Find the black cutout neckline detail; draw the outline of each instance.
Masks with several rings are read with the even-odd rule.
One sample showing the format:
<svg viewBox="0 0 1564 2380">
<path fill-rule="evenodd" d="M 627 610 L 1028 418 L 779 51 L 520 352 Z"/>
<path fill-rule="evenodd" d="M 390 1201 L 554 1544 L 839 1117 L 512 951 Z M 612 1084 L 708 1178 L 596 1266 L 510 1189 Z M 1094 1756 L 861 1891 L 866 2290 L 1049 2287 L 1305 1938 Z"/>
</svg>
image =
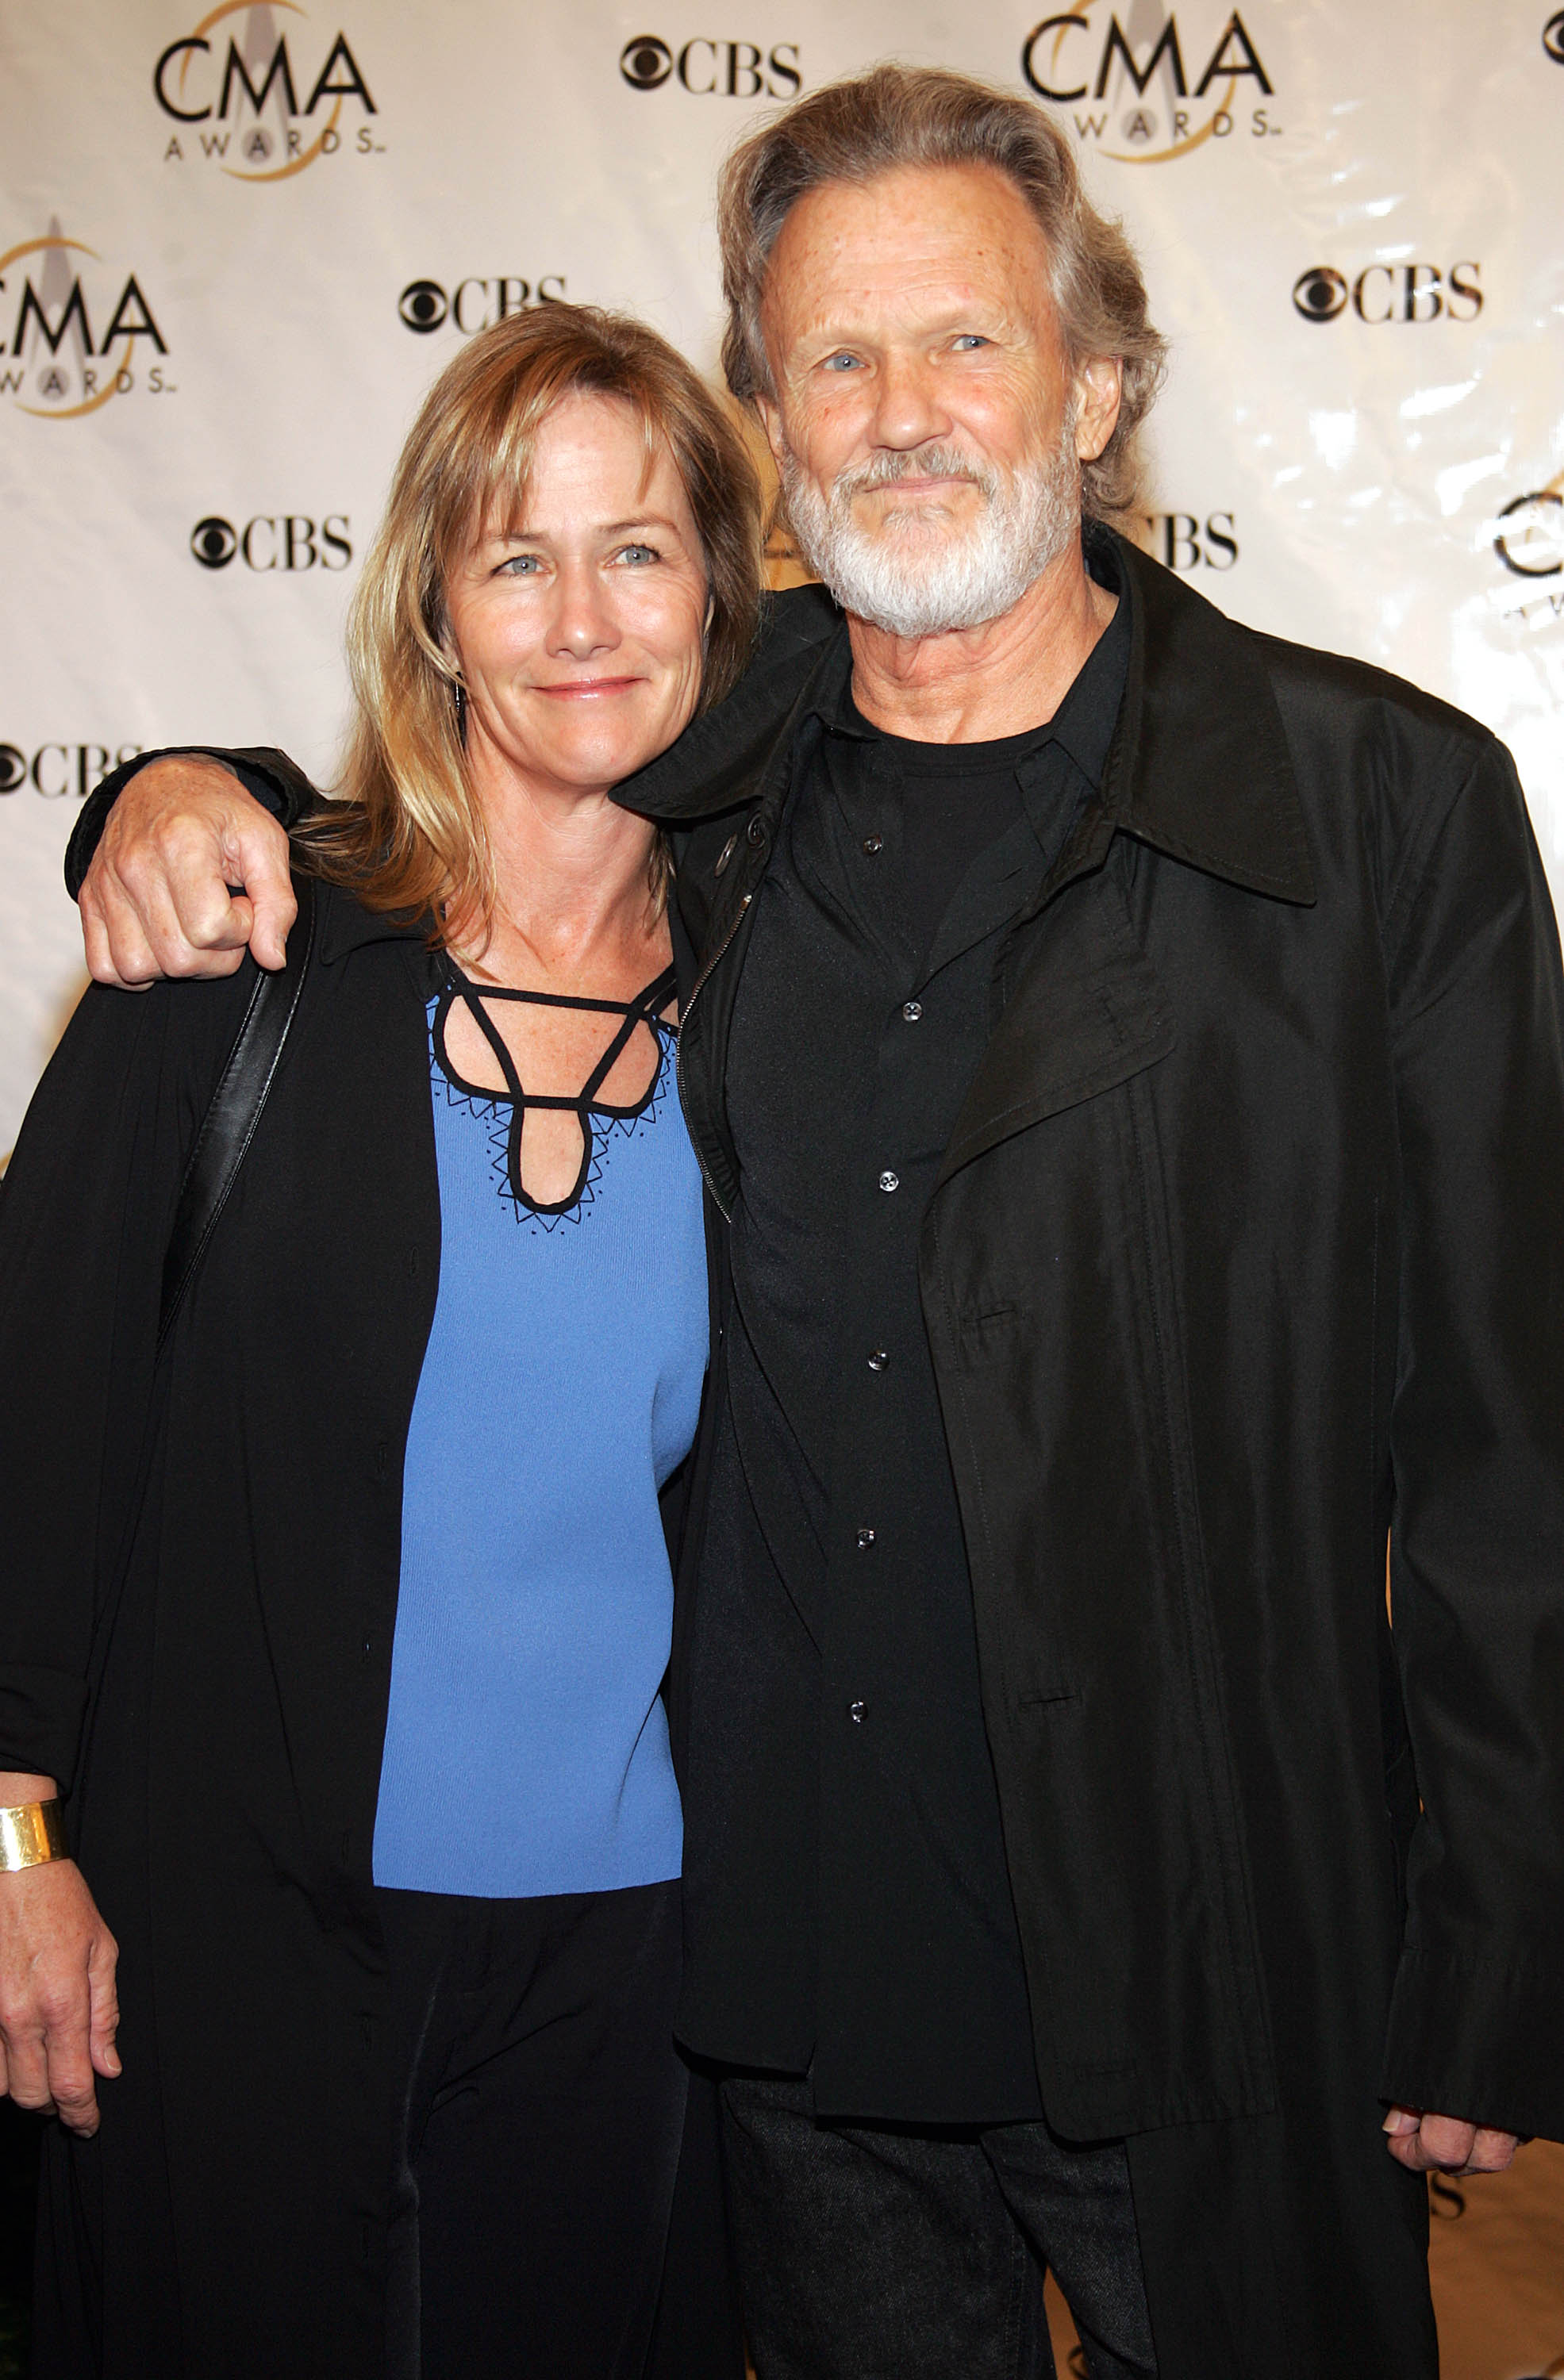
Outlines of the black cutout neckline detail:
<svg viewBox="0 0 1564 2380">
<path fill-rule="evenodd" d="M 676 991 L 676 971 L 672 963 L 629 1002 L 473 983 L 452 959 L 438 996 L 431 1029 L 433 1057 L 446 1083 L 468 1099 L 510 1109 L 505 1148 L 506 1188 L 519 1208 L 546 1222 L 570 1214 L 580 1204 L 599 1152 L 594 1119 L 601 1118 L 610 1126 L 630 1124 L 653 1107 L 664 1075 L 666 1045 L 674 1031 L 660 1014 Z M 484 1005 L 491 1001 L 508 1001 L 620 1017 L 621 1023 L 578 1095 L 529 1094 L 521 1081 L 516 1062 Z M 577 1178 L 568 1196 L 557 1201 L 536 1201 L 526 1190 L 521 1178 L 522 1132 L 528 1109 L 575 1113 L 581 1133 L 582 1157 Z M 445 1029 L 451 1008 L 459 1000 L 466 1007 L 493 1052 L 505 1082 L 505 1090 L 471 1083 L 452 1064 Z M 644 1094 L 631 1105 L 613 1105 L 595 1096 L 641 1024 L 651 1030 L 659 1053 Z"/>
</svg>

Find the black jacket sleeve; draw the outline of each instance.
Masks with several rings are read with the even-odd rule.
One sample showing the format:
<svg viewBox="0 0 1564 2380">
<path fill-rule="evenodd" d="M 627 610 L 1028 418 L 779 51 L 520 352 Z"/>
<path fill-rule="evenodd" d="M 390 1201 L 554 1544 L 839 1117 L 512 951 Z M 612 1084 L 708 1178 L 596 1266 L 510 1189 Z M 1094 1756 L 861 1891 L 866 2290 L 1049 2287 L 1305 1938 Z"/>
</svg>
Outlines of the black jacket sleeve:
<svg viewBox="0 0 1564 2380">
<path fill-rule="evenodd" d="M 68 1793 L 76 1771 L 93 1661 L 124 1569 L 149 1447 L 163 1259 L 186 1160 L 255 980 L 249 960 L 233 977 L 212 983 L 159 985 L 137 998 L 94 986 L 88 990 L 34 1095 L 0 1192 L 0 1767 L 53 1775 Z"/>
<path fill-rule="evenodd" d="M 1407 870 L 1387 918 L 1393 1043 L 1403 1183 L 1399 1344 L 1391 1425 L 1393 1633 L 1423 1807 L 1408 1860 L 1408 1925 L 1392 2009 L 1382 2089 L 1390 2100 L 1481 2123 L 1564 2138 L 1564 1243 L 1558 1224 L 1564 1173 L 1564 998 L 1553 908 L 1509 755 L 1490 741 Z"/>
<path fill-rule="evenodd" d="M 68 842 L 65 860 L 66 885 L 73 900 L 77 898 L 94 855 L 110 809 L 132 777 L 153 760 L 182 755 L 202 756 L 217 760 L 236 774 L 247 790 L 289 831 L 324 798 L 287 754 L 274 747 L 187 747 L 161 748 L 141 753 L 105 776 L 84 803 Z"/>
</svg>

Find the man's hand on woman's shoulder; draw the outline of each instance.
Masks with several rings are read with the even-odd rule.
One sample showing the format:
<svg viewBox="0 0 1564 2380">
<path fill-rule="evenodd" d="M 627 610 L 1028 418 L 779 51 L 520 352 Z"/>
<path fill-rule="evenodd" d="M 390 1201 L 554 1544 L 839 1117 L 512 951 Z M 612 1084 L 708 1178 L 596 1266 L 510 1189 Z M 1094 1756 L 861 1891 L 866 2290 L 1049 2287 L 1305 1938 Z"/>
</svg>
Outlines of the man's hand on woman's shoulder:
<svg viewBox="0 0 1564 2380">
<path fill-rule="evenodd" d="M 248 944 L 260 965 L 275 971 L 284 964 L 287 937 L 296 916 L 286 832 L 221 761 L 183 754 L 154 760 L 137 772 L 112 808 L 79 898 L 87 961 L 95 980 L 123 990 L 143 990 L 158 978 L 226 977 L 237 969 Z"/>
</svg>

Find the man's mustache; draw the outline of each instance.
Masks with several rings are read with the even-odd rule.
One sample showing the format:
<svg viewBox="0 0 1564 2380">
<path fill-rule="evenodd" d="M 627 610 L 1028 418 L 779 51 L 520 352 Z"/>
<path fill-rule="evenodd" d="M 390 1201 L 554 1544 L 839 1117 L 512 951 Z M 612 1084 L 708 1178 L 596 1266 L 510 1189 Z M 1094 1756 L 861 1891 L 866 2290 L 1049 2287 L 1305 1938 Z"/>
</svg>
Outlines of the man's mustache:
<svg viewBox="0 0 1564 2380">
<path fill-rule="evenodd" d="M 910 478 L 935 477 L 968 481 L 991 501 L 996 490 L 996 475 L 980 468 L 956 447 L 933 444 L 910 452 L 895 452 L 879 455 L 860 468 L 841 474 L 832 485 L 832 503 L 846 507 L 859 495 L 897 484 Z"/>
</svg>

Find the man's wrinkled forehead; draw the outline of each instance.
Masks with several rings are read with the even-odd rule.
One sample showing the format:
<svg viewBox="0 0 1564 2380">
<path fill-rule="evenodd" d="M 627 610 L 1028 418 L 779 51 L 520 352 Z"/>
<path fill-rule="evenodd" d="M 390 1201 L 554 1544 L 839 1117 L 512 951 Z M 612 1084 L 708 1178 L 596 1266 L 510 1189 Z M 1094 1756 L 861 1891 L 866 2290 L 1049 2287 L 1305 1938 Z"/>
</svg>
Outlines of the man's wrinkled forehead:
<svg viewBox="0 0 1564 2380">
<path fill-rule="evenodd" d="M 768 352 L 832 323 L 910 322 L 937 333 L 943 314 L 958 328 L 958 319 L 979 306 L 1019 327 L 1053 314 L 1047 243 L 1023 194 L 1007 176 L 985 164 L 897 167 L 862 181 L 831 180 L 809 189 L 790 209 L 773 245 L 762 290 L 761 323 Z"/>
</svg>

